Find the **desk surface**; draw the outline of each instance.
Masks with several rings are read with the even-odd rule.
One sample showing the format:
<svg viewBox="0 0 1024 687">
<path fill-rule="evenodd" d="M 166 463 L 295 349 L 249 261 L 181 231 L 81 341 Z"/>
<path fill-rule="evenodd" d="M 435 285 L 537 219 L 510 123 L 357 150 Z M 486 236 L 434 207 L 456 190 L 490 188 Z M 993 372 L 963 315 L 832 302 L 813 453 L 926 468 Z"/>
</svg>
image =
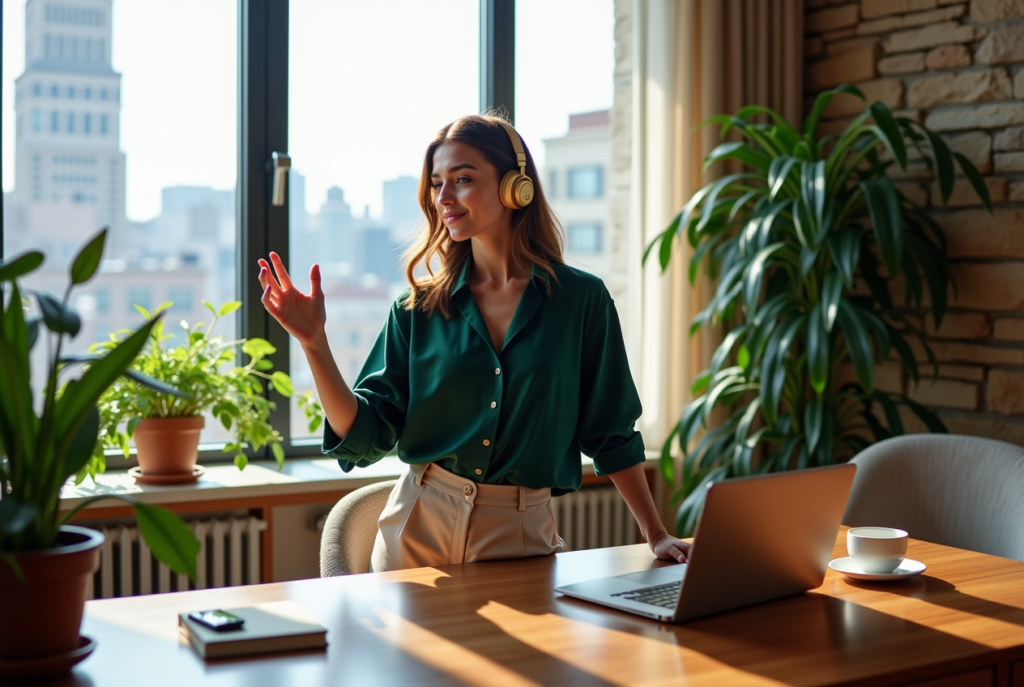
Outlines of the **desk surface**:
<svg viewBox="0 0 1024 687">
<path fill-rule="evenodd" d="M 560 554 L 556 557 L 486 563 L 87 602 L 83 633 L 99 640 L 98 650 L 64 684 L 112 687 L 119 685 L 431 685 L 618 685 L 917 684 L 1013 684 L 1013 662 L 1024 658 L 1024 563 L 911 540 L 908 555 L 929 565 L 925 574 L 898 584 L 851 583 L 830 570 L 822 586 L 810 593 L 680 625 L 664 624 L 556 595 L 552 586 L 657 566 L 645 545 Z M 176 613 L 214 607 L 228 608 L 284 599 L 295 600 L 328 628 L 329 650 L 203 663 L 178 636 Z M 837 539 L 836 555 L 845 555 L 845 534 Z"/>
</svg>

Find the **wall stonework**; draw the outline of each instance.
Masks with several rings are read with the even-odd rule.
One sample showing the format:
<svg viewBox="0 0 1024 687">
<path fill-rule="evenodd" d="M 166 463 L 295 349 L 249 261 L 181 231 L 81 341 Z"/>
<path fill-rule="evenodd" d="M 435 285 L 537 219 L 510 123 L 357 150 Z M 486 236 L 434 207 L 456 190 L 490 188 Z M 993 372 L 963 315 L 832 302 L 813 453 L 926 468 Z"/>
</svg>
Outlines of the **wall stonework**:
<svg viewBox="0 0 1024 687">
<path fill-rule="evenodd" d="M 1024 0 L 805 0 L 805 100 L 808 108 L 819 91 L 844 83 L 857 84 L 871 101 L 883 101 L 899 115 L 908 116 L 941 133 L 952 149 L 968 157 L 983 176 L 996 209 L 992 215 L 981 207 L 965 178 L 958 178 L 949 201 L 945 205 L 925 163 L 915 158 L 905 170 L 891 169 L 891 176 L 905 196 L 928 209 L 947 231 L 956 291 L 950 290 L 948 315 L 937 329 L 926 309 L 911 312 L 923 325 L 938 365 L 922 364 L 922 382 L 916 388 L 904 372 L 894 374 L 892 362 L 879 367 L 888 389 L 902 391 L 937 412 L 951 432 L 989 437 L 1024 445 L 1024 66 Z M 828 109 L 817 134 L 840 133 L 864 105 L 858 100 L 842 95 Z M 927 431 L 913 416 L 903 415 L 908 431 Z M 920 362 L 929 360 L 922 345 L 911 342 Z"/>
</svg>

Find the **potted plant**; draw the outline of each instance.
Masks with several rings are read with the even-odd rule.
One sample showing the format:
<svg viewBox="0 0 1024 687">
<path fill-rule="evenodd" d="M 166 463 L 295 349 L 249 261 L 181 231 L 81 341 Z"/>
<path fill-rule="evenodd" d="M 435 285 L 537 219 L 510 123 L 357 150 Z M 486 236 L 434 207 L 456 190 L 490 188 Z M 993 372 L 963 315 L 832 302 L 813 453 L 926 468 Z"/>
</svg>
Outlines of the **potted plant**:
<svg viewBox="0 0 1024 687">
<path fill-rule="evenodd" d="M 662 448 L 661 472 L 674 485 L 673 445 L 677 442 L 683 456 L 676 529 L 683 536 L 693 532 L 708 483 L 734 476 L 823 465 L 848 459 L 875 440 L 905 433 L 898 405 L 903 405 L 935 433 L 947 430 L 935 415 L 905 395 L 879 390 L 874 383 L 874 365 L 895 356 L 916 385 L 921 373 L 908 337 L 916 338 L 932 363 L 936 360 L 914 319 L 907 317 L 893 294 L 901 279 L 905 306 L 920 307 L 928 300 L 936 328 L 943 320 L 951 278 L 943 229 L 929 214 L 899 191 L 887 174 L 894 163 L 906 170 L 909 150 L 916 151 L 933 171 L 944 203 L 953 191 L 955 162 L 989 211 L 992 205 L 980 174 L 964 156 L 951 151 L 941 137 L 910 118 L 896 117 L 883 103 L 873 102 L 837 137 L 816 138 L 817 123 L 837 92 L 865 99 L 857 88 L 846 85 L 819 94 L 801 132 L 793 129 L 780 115 L 762 106 L 748 106 L 733 116 L 720 114 L 704 123 L 721 124 L 721 136 L 737 131 L 741 140 L 722 143 L 707 156 L 705 167 L 722 160 L 737 160 L 748 170 L 714 180 L 695 193 L 665 231 L 648 247 L 644 260 L 656 247 L 663 271 L 670 261 L 676 236 L 684 236 L 692 249 L 688 275 L 692 285 L 701 269 L 718 282 L 708 307 L 693 320 L 691 334 L 706 325 L 722 325 L 727 331 L 708 368 L 691 383 L 694 397 Z M 851 364 L 856 378 L 844 383 L 841 366 Z M 694 444 L 698 428 L 706 430 Z M 763 116 L 768 124 L 750 121 Z"/>
<path fill-rule="evenodd" d="M 113 494 L 92 497 L 62 516 L 59 511 L 60 488 L 89 461 L 100 428 L 99 397 L 126 371 L 159 320 L 152 318 L 104 355 L 91 360 L 78 378 L 60 383 L 79 362 L 61 355 L 65 339 L 76 337 L 82 324 L 79 316 L 67 303 L 73 288 L 91 279 L 100 264 L 107 232 L 103 230 L 82 248 L 70 267 L 70 283 L 62 301 L 47 293 L 23 291 L 16 280 L 38 269 L 45 259 L 41 252 L 31 251 L 0 263 L 0 284 L 4 289 L 0 335 L 0 478 L 0 648 L 1 679 L 16 680 L 45 677 L 65 672 L 94 648 L 90 640 L 79 635 L 87 588 L 98 565 L 98 549 L 104 538 L 97 532 L 67 524 L 80 510 L 96 500 L 119 497 L 132 505 L 142 536 L 157 557 L 173 570 L 194 579 L 199 543 L 180 519 L 169 511 Z M 41 401 L 34 403 L 28 357 L 39 339 L 47 341 L 48 373 Z M 138 381 L 166 394 L 181 394 L 172 388 L 130 372 Z M 28 294 L 37 300 L 42 317 L 26 317 Z"/>
<path fill-rule="evenodd" d="M 241 302 L 229 302 L 217 308 L 205 301 L 213 316 L 208 324 L 181 322 L 183 343 L 175 347 L 164 347 L 172 335 L 164 333 L 162 322 L 156 322 L 149 332 L 148 345 L 129 368 L 151 378 L 170 384 L 188 396 L 170 397 L 129 377 L 117 380 L 99 397 L 100 419 L 99 437 L 88 463 L 82 467 L 80 478 L 105 471 L 104 447 L 120 448 L 126 459 L 130 452 L 129 439 L 135 440 L 139 469 L 133 472 L 138 480 L 167 483 L 193 481 L 202 470 L 196 466 L 200 430 L 204 424 L 203 413 L 209 411 L 235 436 L 222 450 L 232 454 L 239 470 L 247 465 L 246 448 L 257 450 L 268 444 L 280 468 L 285 458 L 280 433 L 269 424 L 269 415 L 276 404 L 265 397 L 262 379 L 285 398 L 294 395 L 291 381 L 287 373 L 273 370 L 269 356 L 277 349 L 261 338 L 229 341 L 211 334 L 219 318 L 238 310 Z M 320 406 L 307 391 L 299 400 L 314 432 L 321 421 Z M 94 351 L 112 350 L 122 344 L 123 333 L 115 333 L 105 342 L 92 346 Z M 245 365 L 236 365 L 239 349 L 249 359 Z M 164 303 L 153 314 L 162 314 L 173 303 Z M 151 316 L 144 308 L 135 306 L 146 319 Z"/>
</svg>

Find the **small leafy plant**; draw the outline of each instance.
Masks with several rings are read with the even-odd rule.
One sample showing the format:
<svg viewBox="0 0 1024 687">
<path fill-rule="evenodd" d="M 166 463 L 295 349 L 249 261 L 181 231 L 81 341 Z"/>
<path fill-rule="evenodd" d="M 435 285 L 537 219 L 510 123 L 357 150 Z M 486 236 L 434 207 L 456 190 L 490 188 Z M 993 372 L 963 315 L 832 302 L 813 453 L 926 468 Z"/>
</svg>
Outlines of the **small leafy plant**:
<svg viewBox="0 0 1024 687">
<path fill-rule="evenodd" d="M 156 322 L 149 332 L 148 345 L 132 364 L 132 369 L 151 378 L 163 381 L 188 394 L 188 398 L 169 397 L 131 379 L 119 379 L 105 391 L 99 400 L 100 414 L 99 436 L 90 459 L 78 476 L 79 480 L 105 471 L 104 448 L 119 448 L 127 459 L 130 454 L 129 442 L 138 423 L 144 418 L 178 418 L 199 416 L 209 410 L 234 437 L 223 447 L 225 453 L 234 453 L 234 463 L 242 470 L 248 464 L 245 448 L 256 450 L 269 445 L 280 469 L 284 461 L 281 434 L 269 424 L 269 417 L 276 404 L 264 396 L 264 381 L 281 396 L 291 397 L 294 392 L 290 377 L 282 371 L 272 371 L 273 365 L 269 358 L 277 349 L 264 339 L 256 338 L 227 341 L 211 334 L 219 319 L 240 308 L 241 302 L 227 302 L 219 308 L 203 301 L 213 315 L 209 323 L 180 323 L 185 339 L 184 345 L 168 348 L 164 345 L 173 335 L 164 333 L 162 322 Z M 322 422 L 320 405 L 308 391 L 298 401 L 305 412 L 312 433 Z M 123 330 L 110 335 L 110 340 L 92 346 L 93 352 L 116 349 L 127 332 Z M 169 302 L 157 307 L 154 316 L 163 314 L 173 303 Z M 249 361 L 243 365 L 237 365 L 239 350 Z M 147 320 L 152 315 L 136 304 L 136 308 Z"/>
<path fill-rule="evenodd" d="M 887 172 L 894 163 L 904 170 L 913 151 L 932 168 L 944 203 L 953 192 L 955 163 L 990 212 L 988 191 L 977 169 L 962 155 L 951 151 L 941 137 L 910 118 L 895 116 L 883 103 L 873 102 L 838 136 L 815 137 L 817 125 L 833 96 L 843 92 L 865 100 L 859 89 L 846 85 L 820 94 L 800 132 L 772 110 L 759 106 L 745 107 L 735 115 L 718 115 L 704 123 L 721 124 L 721 136 L 737 131 L 742 140 L 719 144 L 707 157 L 704 168 L 720 160 L 737 160 L 748 169 L 716 179 L 696 192 L 644 257 L 656 248 L 663 271 L 668 265 L 678 235 L 692 247 L 688 276 L 692 285 L 701 269 L 718 284 L 707 308 L 693 320 L 691 335 L 703 326 L 720 325 L 727 331 L 709 366 L 692 384 L 693 399 L 662 449 L 661 472 L 670 485 L 676 482 L 673 447 L 677 441 L 683 458 L 676 527 L 681 536 L 692 533 L 709 483 L 735 476 L 824 465 L 846 460 L 871 443 L 905 432 L 898 406 L 904 406 L 933 432 L 947 431 L 938 417 L 905 395 L 876 388 L 873 366 L 894 357 L 917 384 L 920 377 L 917 356 L 907 339 L 915 339 L 934 365 L 934 356 L 920 329 L 893 297 L 902 282 L 903 301 L 910 307 L 923 308 L 927 297 L 936 328 L 944 318 L 951 276 L 942 226 L 895 187 Z M 852 365 L 855 380 L 845 382 L 841 367 Z M 764 116 L 770 123 L 751 121 Z"/>
<path fill-rule="evenodd" d="M 128 368 L 159 321 L 159 316 L 151 318 L 135 332 L 127 332 L 122 341 L 107 348 L 105 354 L 85 360 L 61 354 L 65 340 L 76 338 L 81 328 L 81 317 L 67 304 L 73 288 L 90 280 L 100 266 L 107 230 L 102 230 L 82 248 L 71 265 L 69 285 L 62 301 L 48 293 L 22 290 L 17 280 L 37 270 L 44 262 L 44 254 L 32 250 L 0 263 L 2 322 L 0 328 L 0 558 L 22 575 L 13 554 L 54 547 L 60 527 L 93 502 L 116 497 L 131 504 L 142 536 L 157 558 L 173 570 L 194 579 L 199 542 L 175 514 L 122 495 L 108 494 L 88 498 L 64 515 L 59 514 L 60 491 L 67 480 L 89 462 L 100 428 L 98 401 L 108 387 L 124 374 L 130 374 L 138 385 L 147 386 L 154 396 L 183 395 L 178 391 Z M 48 373 L 40 405 L 34 403 L 31 382 L 30 353 L 41 339 L 47 344 Z M 70 370 L 83 362 L 88 364 L 79 377 L 62 382 Z M 29 294 L 37 301 L 41 316 L 28 316 Z"/>
</svg>

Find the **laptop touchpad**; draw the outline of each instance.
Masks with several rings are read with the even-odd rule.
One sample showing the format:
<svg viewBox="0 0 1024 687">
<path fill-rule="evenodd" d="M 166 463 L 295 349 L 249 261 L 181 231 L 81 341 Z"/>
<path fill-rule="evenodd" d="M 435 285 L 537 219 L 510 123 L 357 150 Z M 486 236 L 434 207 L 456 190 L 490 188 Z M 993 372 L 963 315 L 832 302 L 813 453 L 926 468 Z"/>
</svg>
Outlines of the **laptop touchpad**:
<svg viewBox="0 0 1024 687">
<path fill-rule="evenodd" d="M 631 581 L 646 585 L 655 585 L 677 583 L 685 573 L 687 566 L 686 564 L 680 564 L 657 569 L 649 570 L 618 576 L 617 578 Z"/>
</svg>

